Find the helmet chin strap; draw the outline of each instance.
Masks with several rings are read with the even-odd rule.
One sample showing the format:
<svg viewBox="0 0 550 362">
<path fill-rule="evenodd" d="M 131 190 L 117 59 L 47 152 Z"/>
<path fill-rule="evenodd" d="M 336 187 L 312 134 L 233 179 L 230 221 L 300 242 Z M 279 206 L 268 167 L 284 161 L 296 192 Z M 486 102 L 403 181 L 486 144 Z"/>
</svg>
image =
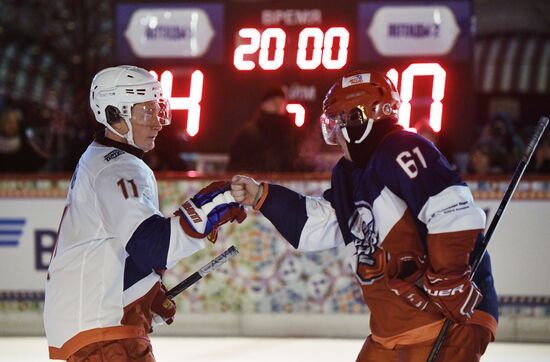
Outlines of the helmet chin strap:
<svg viewBox="0 0 550 362">
<path fill-rule="evenodd" d="M 372 129 L 374 121 L 371 117 L 368 120 L 367 126 L 361 137 L 357 140 L 354 141 L 354 143 L 359 144 L 365 140 L 366 138 L 370 133 Z M 351 140 L 348 133 L 347 128 L 348 127 L 343 127 L 342 130 L 342 134 L 347 143 L 351 143 Z"/>
<path fill-rule="evenodd" d="M 388 133 L 399 130 L 403 128 L 395 122 L 397 121 L 387 119 L 374 122 L 365 125 L 366 130 L 354 128 L 347 131 L 351 134 L 351 136 L 358 139 L 353 142 L 345 142 L 350 157 L 353 162 L 361 166 L 365 166 L 369 161 L 378 146 Z"/>
<path fill-rule="evenodd" d="M 135 143 L 133 139 L 133 129 L 130 121 L 125 120 L 126 123 L 128 128 L 128 132 L 124 135 L 124 137 L 130 145 L 135 147 L 138 148 L 139 148 Z"/>
<path fill-rule="evenodd" d="M 106 125 L 109 130 L 118 136 L 122 138 L 126 139 L 127 143 L 132 146 L 141 149 L 141 148 L 136 145 L 133 139 L 133 129 L 130 121 L 127 121 L 125 118 L 124 121 L 126 124 L 128 128 L 128 132 L 126 134 L 122 134 L 115 129 L 110 125 L 108 124 Z"/>
</svg>

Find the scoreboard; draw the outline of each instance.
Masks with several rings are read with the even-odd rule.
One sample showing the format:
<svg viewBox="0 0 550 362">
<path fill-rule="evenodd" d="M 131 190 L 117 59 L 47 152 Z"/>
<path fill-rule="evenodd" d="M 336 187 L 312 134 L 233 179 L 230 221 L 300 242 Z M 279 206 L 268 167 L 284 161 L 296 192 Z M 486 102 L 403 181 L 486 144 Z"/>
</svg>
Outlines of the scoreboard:
<svg viewBox="0 0 550 362">
<path fill-rule="evenodd" d="M 418 122 L 429 122 L 433 129 L 445 136 L 455 149 L 464 148 L 472 123 L 473 92 L 472 79 L 471 2 L 467 0 L 443 1 L 354 1 L 324 2 L 303 0 L 299 1 L 251 1 L 160 3 L 117 3 L 116 8 L 116 61 L 120 64 L 134 64 L 148 69 L 159 78 L 174 110 L 174 127 L 164 131 L 184 135 L 195 152 L 227 152 L 237 129 L 253 115 L 260 102 L 262 91 L 273 85 L 285 87 L 289 98 L 288 110 L 296 127 L 311 128 L 311 132 L 319 132 L 318 122 L 323 97 L 334 81 L 350 70 L 367 68 L 385 72 L 396 85 L 403 100 L 399 122 L 405 127 L 413 130 Z"/>
</svg>

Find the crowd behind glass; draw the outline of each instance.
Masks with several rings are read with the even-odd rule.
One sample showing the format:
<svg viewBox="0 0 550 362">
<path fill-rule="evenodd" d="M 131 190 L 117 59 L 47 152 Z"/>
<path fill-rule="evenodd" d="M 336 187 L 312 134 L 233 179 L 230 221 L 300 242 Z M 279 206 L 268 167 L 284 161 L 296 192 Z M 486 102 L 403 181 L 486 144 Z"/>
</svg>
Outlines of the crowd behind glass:
<svg viewBox="0 0 550 362">
<path fill-rule="evenodd" d="M 41 109 L 4 100 L 0 104 L 0 171 L 4 173 L 37 172 L 72 172 L 77 161 L 77 157 L 92 139 L 94 132 L 94 122 L 79 123 L 60 112 Z M 477 135 L 466 152 L 456 152 L 445 147 L 445 142 L 427 124 L 417 123 L 416 128 L 418 132 L 438 146 L 449 161 L 463 174 L 485 176 L 512 173 L 521 157 L 532 129 L 521 125 L 505 113 L 497 113 L 491 119 L 479 124 L 474 131 Z M 268 168 L 257 171 L 264 172 L 329 172 L 338 156 L 337 149 L 330 150 L 323 146 L 320 133 L 316 122 L 305 129 L 287 127 L 285 132 L 293 132 L 287 138 L 296 140 L 296 147 L 273 145 L 282 159 L 298 158 L 300 162 L 292 163 L 284 162 L 288 167 L 280 166 L 273 170 Z M 154 151 L 147 154 L 145 160 L 155 171 L 188 171 L 194 168 L 186 155 L 193 153 L 183 137 L 173 137 L 166 142 L 158 141 L 158 145 L 169 144 L 171 147 L 159 147 Z M 532 174 L 550 174 L 550 137 L 546 134 L 532 159 L 528 172 Z M 231 165 L 228 149 L 226 161 L 209 168 L 212 172 L 226 172 L 227 162 Z M 231 166 L 231 171 L 254 171 L 254 166 L 241 161 L 237 167 Z M 259 132 L 255 137 L 261 138 L 266 136 Z M 168 129 L 164 133 L 169 137 L 172 130 Z M 283 117 L 277 122 L 286 122 Z"/>
</svg>

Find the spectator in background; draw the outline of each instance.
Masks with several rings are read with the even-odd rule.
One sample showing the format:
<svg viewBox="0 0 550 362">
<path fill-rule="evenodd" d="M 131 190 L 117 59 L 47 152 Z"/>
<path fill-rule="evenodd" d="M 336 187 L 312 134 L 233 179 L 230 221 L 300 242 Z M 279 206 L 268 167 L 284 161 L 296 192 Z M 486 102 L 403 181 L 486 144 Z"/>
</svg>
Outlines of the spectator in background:
<svg viewBox="0 0 550 362">
<path fill-rule="evenodd" d="M 6 108 L 0 115 L 0 171 L 5 172 L 36 172 L 44 165 L 48 157 L 46 153 L 35 144 L 32 139 L 32 132 L 30 129 L 26 130 L 22 127 L 23 118 L 20 110 L 13 108 Z"/>
<path fill-rule="evenodd" d="M 547 135 L 545 139 L 541 140 L 530 162 L 529 167 L 529 172 L 533 173 L 544 174 L 550 174 L 550 137 Z"/>
<path fill-rule="evenodd" d="M 480 144 L 478 143 L 472 147 L 469 156 L 469 160 L 467 168 L 467 173 L 471 175 L 475 175 L 484 176 L 497 173 L 501 171 L 499 168 L 492 167 L 491 151 L 489 146 L 486 144 Z"/>
<path fill-rule="evenodd" d="M 179 155 L 186 151 L 186 146 L 187 140 L 183 134 L 176 130 L 169 133 L 159 133 L 157 140 L 157 145 L 154 150 L 149 152 L 144 155 L 144 160 L 153 171 L 186 171 L 190 169 L 186 162 Z"/>
<path fill-rule="evenodd" d="M 491 161 L 491 168 L 498 172 L 513 172 L 517 163 L 522 156 L 524 148 L 524 144 L 521 138 L 515 131 L 510 117 L 504 113 L 497 113 L 483 129 L 478 143 L 487 146 Z"/>
<path fill-rule="evenodd" d="M 438 135 L 429 124 L 426 120 L 425 122 L 421 122 L 416 126 L 417 132 L 420 135 L 424 137 L 434 144 L 436 147 L 438 144 Z"/>
<path fill-rule="evenodd" d="M 454 157 L 453 153 L 447 142 L 444 142 L 445 140 L 440 133 L 435 132 L 429 123 L 429 119 L 425 119 L 424 121 L 418 122 L 415 126 L 417 133 L 427 139 L 435 145 L 440 151 L 445 158 L 449 163 L 454 171 L 460 171 L 457 166 Z"/>
<path fill-rule="evenodd" d="M 254 117 L 239 130 L 230 150 L 229 162 L 227 167 L 227 171 L 270 172 L 292 172 L 307 171 L 311 168 L 299 157 L 301 142 L 304 136 L 301 129 L 294 126 L 291 119 L 286 111 L 287 100 L 285 92 L 278 86 L 267 90 L 263 95 L 259 109 Z"/>
</svg>

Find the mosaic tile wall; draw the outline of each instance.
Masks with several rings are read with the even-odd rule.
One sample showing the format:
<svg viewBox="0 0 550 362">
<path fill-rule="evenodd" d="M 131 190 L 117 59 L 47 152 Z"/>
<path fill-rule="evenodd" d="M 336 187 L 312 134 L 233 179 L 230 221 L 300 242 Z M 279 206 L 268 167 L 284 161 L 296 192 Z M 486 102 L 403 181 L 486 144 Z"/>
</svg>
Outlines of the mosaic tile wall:
<svg viewBox="0 0 550 362">
<path fill-rule="evenodd" d="M 344 258 L 342 248 L 313 253 L 302 253 L 295 250 L 282 238 L 271 224 L 257 212 L 250 212 L 244 223 L 240 225 L 225 225 L 222 229 L 217 243 L 194 255 L 181 261 L 177 266 L 165 274 L 165 283 L 170 287 L 184 279 L 231 245 L 235 245 L 241 253 L 222 267 L 181 294 L 176 298 L 179 313 L 331 313 L 368 313 L 367 309 L 363 303 L 360 290 Z M 64 197 L 68 183 L 66 179 L 38 180 L 23 179 L 11 180 L 2 179 L 0 183 L 0 197 Z M 158 181 L 162 213 L 171 214 L 181 202 L 211 181 L 204 179 L 176 180 L 169 179 Z M 501 316 L 550 316 L 550 296 L 499 296 Z M 0 291 L 0 313 L 41 312 L 43 305 L 43 291 Z M 522 182 L 514 197 L 521 199 L 550 199 L 550 181 L 545 181 Z M 275 181 L 307 195 L 320 195 L 329 185 L 328 179 L 307 179 Z M 477 198 L 499 198 L 507 187 L 508 181 L 478 181 L 468 182 Z"/>
</svg>

